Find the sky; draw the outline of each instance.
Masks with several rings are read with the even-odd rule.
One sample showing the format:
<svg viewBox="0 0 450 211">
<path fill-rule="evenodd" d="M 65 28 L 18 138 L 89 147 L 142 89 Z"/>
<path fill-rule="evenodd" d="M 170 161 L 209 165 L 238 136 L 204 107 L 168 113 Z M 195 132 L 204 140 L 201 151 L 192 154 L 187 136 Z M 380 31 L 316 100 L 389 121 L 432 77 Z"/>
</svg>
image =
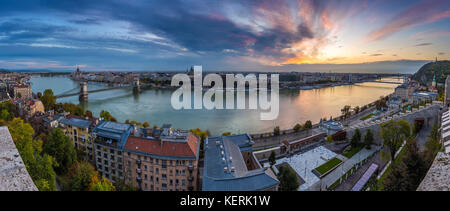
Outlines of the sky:
<svg viewBox="0 0 450 211">
<path fill-rule="evenodd" d="M 344 1 L 304 0 L 159 0 L 80 0 L 76 1 L 60 0 L 2 0 L 0 8 L 0 69 L 18 69 L 73 70 L 78 66 L 85 71 L 182 71 L 193 65 L 202 65 L 205 71 L 289 71 L 354 72 L 393 72 L 412 73 L 431 60 L 450 60 L 450 1 L 446 0 L 348 0 Z"/>
</svg>

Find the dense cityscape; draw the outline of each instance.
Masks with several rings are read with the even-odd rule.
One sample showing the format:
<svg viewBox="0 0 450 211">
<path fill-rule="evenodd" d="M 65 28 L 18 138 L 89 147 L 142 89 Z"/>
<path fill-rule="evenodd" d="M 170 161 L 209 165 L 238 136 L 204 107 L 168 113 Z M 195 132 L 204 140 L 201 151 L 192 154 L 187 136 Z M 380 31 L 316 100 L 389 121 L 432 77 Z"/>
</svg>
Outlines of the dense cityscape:
<svg viewBox="0 0 450 211">
<path fill-rule="evenodd" d="M 211 137 L 207 128 L 202 129 L 196 128 L 173 129 L 169 123 L 159 126 L 133 120 L 118 122 L 113 113 L 103 110 L 98 117 L 80 105 L 84 101 L 88 101 L 86 85 L 90 83 L 107 83 L 109 88 L 98 91 L 118 88 L 133 87 L 134 92 L 141 92 L 147 89 L 172 89 L 169 79 L 176 73 L 85 73 L 78 69 L 66 76 L 80 84 L 79 98 L 80 104 L 64 103 L 59 102 L 51 89 L 35 93 L 30 78 L 52 73 L 20 73 L 5 71 L 1 73 L 1 124 L 9 127 L 2 127 L 2 141 L 15 143 L 18 152 L 30 176 L 17 177 L 18 187 L 29 190 L 133 190 L 156 191 L 212 191 L 235 190 L 243 191 L 278 190 L 392 190 L 440 189 L 444 187 L 431 187 L 421 183 L 433 162 L 435 155 L 446 156 L 439 149 L 445 149 L 446 131 L 444 107 L 450 103 L 445 92 L 449 79 L 442 83 L 437 82 L 435 75 L 430 82 L 415 81 L 411 75 L 307 73 L 280 73 L 281 82 L 289 89 L 305 90 L 305 86 L 319 89 L 323 87 L 363 83 L 368 80 L 386 83 L 379 78 L 392 77 L 401 78 L 402 83 L 390 94 L 361 107 L 343 106 L 341 116 L 320 119 L 317 124 L 315 119 L 296 124 L 292 129 L 281 130 L 277 125 L 273 130 L 258 134 L 224 132 L 221 136 Z M 421 168 L 420 173 L 411 177 L 407 187 L 395 174 L 409 173 L 394 163 L 410 159 L 406 156 L 415 156 L 423 161 L 411 167 L 415 171 Z M 391 133 L 403 133 L 397 137 Z M 406 166 L 413 165 L 404 161 Z"/>
<path fill-rule="evenodd" d="M 22 208 L 24 204 L 33 207 L 84 209 L 118 209 L 120 205 L 127 209 L 242 208 L 281 210 L 304 209 L 309 206 L 319 209 L 353 208 L 406 209 L 405 205 L 425 204 L 429 207 L 447 205 L 445 196 L 450 190 L 450 0 L 228 0 L 224 1 L 198 0 L 26 0 L 0 0 L 0 191 L 4 207 Z M 429 202 L 421 195 L 439 191 Z M 23 198 L 24 203 L 11 203 Z"/>
</svg>

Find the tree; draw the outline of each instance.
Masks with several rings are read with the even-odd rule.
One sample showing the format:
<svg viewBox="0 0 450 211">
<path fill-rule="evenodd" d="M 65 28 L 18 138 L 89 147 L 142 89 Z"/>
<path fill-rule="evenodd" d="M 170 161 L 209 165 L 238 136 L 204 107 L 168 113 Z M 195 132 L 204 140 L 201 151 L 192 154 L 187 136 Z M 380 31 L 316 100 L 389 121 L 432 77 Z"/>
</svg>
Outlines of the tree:
<svg viewBox="0 0 450 211">
<path fill-rule="evenodd" d="M 205 141 L 208 136 L 210 136 L 210 135 L 209 131 L 203 131 L 199 128 L 195 128 L 197 129 L 191 129 L 190 132 L 191 132 L 199 137 L 200 137 L 200 153 L 199 157 L 202 158 L 203 158 L 204 154 L 204 147 L 203 149 L 204 143 Z"/>
<path fill-rule="evenodd" d="M 95 177 L 91 182 L 91 184 L 89 190 L 92 191 L 115 191 L 115 187 L 114 186 L 110 181 L 103 177 L 100 178 L 102 179 L 98 179 L 98 177 Z"/>
<path fill-rule="evenodd" d="M 394 161 L 396 152 L 403 142 L 405 140 L 410 136 L 410 126 L 408 122 L 404 120 L 394 121 L 395 120 L 391 120 L 379 126 L 381 126 L 381 136 L 383 139 L 383 144 L 389 149 L 391 157 L 391 160 Z"/>
<path fill-rule="evenodd" d="M 86 117 L 93 118 L 93 114 L 90 110 L 86 110 L 84 116 Z"/>
<path fill-rule="evenodd" d="M 296 173 L 289 167 L 284 165 L 280 167 L 279 170 L 278 178 L 280 182 L 279 189 L 281 191 L 296 191 L 300 184 L 299 185 L 298 179 Z"/>
<path fill-rule="evenodd" d="M 303 129 L 311 129 L 312 127 L 312 122 L 309 120 L 307 120 L 303 126 Z"/>
<path fill-rule="evenodd" d="M 269 157 L 269 162 L 270 166 L 272 166 L 276 164 L 276 155 L 274 151 L 272 151 Z"/>
<path fill-rule="evenodd" d="M 280 130 L 279 126 L 276 126 L 274 129 L 274 134 L 273 132 L 274 136 L 279 136 L 280 134 Z"/>
<path fill-rule="evenodd" d="M 326 143 L 329 144 L 333 142 L 333 139 L 331 135 L 329 135 L 328 137 L 327 135 Z"/>
<path fill-rule="evenodd" d="M 369 128 L 366 132 L 366 133 L 364 137 L 364 144 L 366 145 L 366 149 L 371 149 L 371 144 L 373 143 L 374 139 L 372 131 Z"/>
<path fill-rule="evenodd" d="M 402 159 L 402 163 L 405 165 L 407 174 L 408 188 L 411 191 L 415 191 L 419 185 L 422 180 L 425 176 L 427 172 L 427 167 L 425 159 L 424 161 L 424 156 L 420 153 L 419 149 L 415 140 L 409 140 L 411 141 L 407 141 L 406 148 L 406 152 L 403 156 Z"/>
<path fill-rule="evenodd" d="M 349 105 L 345 105 L 341 110 L 342 114 L 344 118 L 348 118 L 347 117 L 350 113 L 351 106 Z"/>
<path fill-rule="evenodd" d="M 112 116 L 108 111 L 104 110 L 102 110 L 100 114 L 101 119 L 102 118 L 106 121 L 111 121 L 113 117 Z"/>
<path fill-rule="evenodd" d="M 14 118 L 8 125 L 9 130 L 18 151 L 23 161 L 30 176 L 39 190 L 44 191 L 56 190 L 55 186 L 56 182 L 55 180 L 56 176 L 53 167 L 57 165 L 53 158 L 47 154 L 42 154 L 42 140 L 33 140 L 33 136 L 34 132 L 33 128 L 29 124 L 18 118 Z"/>
<path fill-rule="evenodd" d="M 437 122 L 435 122 L 431 130 L 429 136 L 428 134 L 428 139 L 426 143 L 425 144 L 425 153 L 427 164 L 430 165 L 433 161 L 434 158 L 440 149 L 441 148 L 441 144 L 439 142 L 439 128 Z"/>
<path fill-rule="evenodd" d="M 382 96 L 380 96 L 379 100 L 376 101 L 375 104 L 377 110 L 379 110 L 385 107 L 387 107 L 386 100 L 386 98 Z"/>
<path fill-rule="evenodd" d="M 94 177 L 98 177 L 98 173 L 91 164 L 85 161 L 81 161 L 83 162 L 77 162 L 69 169 L 68 174 L 68 181 L 67 188 L 68 190 L 77 191 L 88 191 L 91 183 Z"/>
<path fill-rule="evenodd" d="M 46 111 L 54 109 L 56 102 L 56 97 L 55 97 L 53 92 L 52 89 L 46 89 L 43 94 L 40 98 L 40 99 L 43 104 Z"/>
<path fill-rule="evenodd" d="M 231 134 L 231 132 L 226 132 L 222 133 L 222 136 L 230 136 Z"/>
<path fill-rule="evenodd" d="M 387 173 L 386 178 L 382 181 L 383 186 L 383 190 L 388 191 L 407 191 L 408 189 L 408 185 L 406 168 L 403 163 L 395 164 L 393 162 L 391 171 Z"/>
<path fill-rule="evenodd" d="M 119 180 L 114 183 L 114 187 L 116 188 L 116 191 L 138 191 L 138 188 L 137 188 L 133 186 L 129 183 L 125 183 L 125 181 L 123 180 Z"/>
<path fill-rule="evenodd" d="M 301 125 L 297 123 L 293 128 L 294 131 L 297 132 L 303 127 Z"/>
<path fill-rule="evenodd" d="M 142 126 L 145 128 L 151 127 L 150 126 L 149 122 L 145 121 Z"/>
<path fill-rule="evenodd" d="M 62 174 L 66 173 L 71 166 L 77 161 L 76 152 L 69 138 L 64 134 L 63 130 L 58 128 L 53 129 L 48 138 L 48 143 L 44 147 L 44 151 L 55 158 L 58 165 L 56 169 L 55 169 L 57 173 Z"/>
<path fill-rule="evenodd" d="M 360 107 L 358 106 L 357 105 L 354 109 L 354 111 L 356 114 L 360 112 Z"/>
<path fill-rule="evenodd" d="M 351 139 L 350 143 L 352 147 L 353 149 L 353 147 L 357 147 L 360 143 L 361 139 L 361 133 L 359 129 L 357 129 L 359 128 L 355 129 L 355 131 Z"/>
</svg>

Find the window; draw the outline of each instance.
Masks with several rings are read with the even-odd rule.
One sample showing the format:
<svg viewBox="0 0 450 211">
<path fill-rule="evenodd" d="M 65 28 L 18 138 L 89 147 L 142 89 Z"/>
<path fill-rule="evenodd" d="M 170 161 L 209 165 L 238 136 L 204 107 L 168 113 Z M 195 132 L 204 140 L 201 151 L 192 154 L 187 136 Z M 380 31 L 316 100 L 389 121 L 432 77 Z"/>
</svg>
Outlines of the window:
<svg viewBox="0 0 450 211">
<path fill-rule="evenodd" d="M 121 155 L 122 154 L 121 151 L 117 151 L 117 155 Z"/>
<path fill-rule="evenodd" d="M 112 149 L 110 149 L 110 153 L 114 154 L 114 150 Z"/>
<path fill-rule="evenodd" d="M 150 181 L 154 182 L 153 181 L 153 176 L 150 176 Z"/>
<path fill-rule="evenodd" d="M 122 168 L 122 164 L 118 164 L 118 169 L 121 170 Z"/>
<path fill-rule="evenodd" d="M 144 170 L 147 171 L 147 165 L 144 165 Z"/>
<path fill-rule="evenodd" d="M 153 166 L 150 166 L 150 172 L 153 172 Z"/>
<path fill-rule="evenodd" d="M 153 158 L 150 158 L 150 163 L 153 163 Z"/>
<path fill-rule="evenodd" d="M 162 184 L 162 190 L 167 190 L 167 184 Z"/>
<path fill-rule="evenodd" d="M 159 174 L 159 170 L 160 169 L 156 168 L 156 174 Z"/>
<path fill-rule="evenodd" d="M 166 163 L 168 162 L 165 160 L 163 160 L 161 161 L 162 165 L 162 170 L 166 170 L 167 166 Z"/>
<path fill-rule="evenodd" d="M 159 160 L 157 159 L 155 159 L 155 163 L 158 164 L 159 164 Z"/>
<path fill-rule="evenodd" d="M 144 180 L 148 180 L 147 174 L 144 175 Z"/>
<path fill-rule="evenodd" d="M 102 155 L 104 155 L 104 158 L 108 158 L 108 155 L 106 153 Z"/>
<path fill-rule="evenodd" d="M 184 187 L 185 183 L 185 179 L 182 180 L 182 184 Z"/>
<path fill-rule="evenodd" d="M 193 166 L 193 162 L 191 161 L 189 161 L 189 166 Z"/>
<path fill-rule="evenodd" d="M 162 180 L 165 180 L 163 181 L 167 180 L 167 178 L 166 174 L 162 174 Z"/>
</svg>

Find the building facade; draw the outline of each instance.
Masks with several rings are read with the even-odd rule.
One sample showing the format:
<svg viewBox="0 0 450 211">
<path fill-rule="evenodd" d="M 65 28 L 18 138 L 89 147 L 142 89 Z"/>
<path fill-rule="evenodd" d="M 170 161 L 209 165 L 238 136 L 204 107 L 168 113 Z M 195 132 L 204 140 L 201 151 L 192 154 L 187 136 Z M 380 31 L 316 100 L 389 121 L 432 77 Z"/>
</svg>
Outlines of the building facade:
<svg viewBox="0 0 450 211">
<path fill-rule="evenodd" d="M 13 92 L 13 97 L 16 98 L 27 99 L 31 99 L 32 97 L 32 91 L 30 86 L 23 84 L 17 84 L 19 85 L 15 85 L 12 90 Z"/>
<path fill-rule="evenodd" d="M 198 190 L 198 162 L 200 146 L 200 138 L 187 131 L 171 131 L 169 135 L 162 131 L 160 138 L 156 138 L 152 136 L 140 137 L 130 136 L 127 141 L 124 148 L 125 172 L 125 181 L 133 186 L 145 191 L 194 191 Z"/>
<path fill-rule="evenodd" d="M 133 126 L 128 124 L 119 123 L 107 121 L 100 121 L 94 129 L 93 131 L 94 145 L 95 160 L 96 168 L 100 174 L 109 180 L 115 182 L 120 180 L 124 180 L 124 172 L 123 151 L 126 141 L 130 135 L 133 130 Z"/>
<path fill-rule="evenodd" d="M 92 118 L 85 118 L 72 115 L 68 115 L 60 120 L 60 124 L 64 129 L 66 137 L 67 135 L 71 139 L 72 143 L 76 149 L 78 149 L 82 151 L 84 155 L 86 160 L 90 161 L 91 163 L 95 164 L 94 145 L 94 141 L 92 136 L 92 132 L 94 128 L 98 122 L 98 119 Z"/>
</svg>

